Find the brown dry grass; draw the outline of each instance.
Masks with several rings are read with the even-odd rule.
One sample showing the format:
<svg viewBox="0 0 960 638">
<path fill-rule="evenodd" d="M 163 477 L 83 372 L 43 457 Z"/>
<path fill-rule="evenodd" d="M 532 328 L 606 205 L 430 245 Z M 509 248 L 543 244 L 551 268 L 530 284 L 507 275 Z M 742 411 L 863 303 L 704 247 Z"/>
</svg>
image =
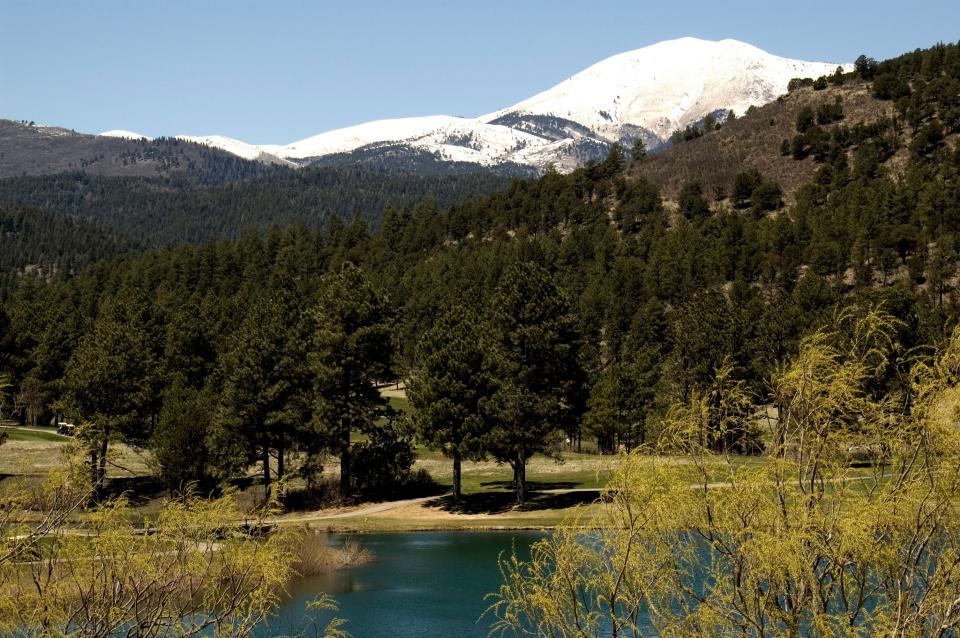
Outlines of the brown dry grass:
<svg viewBox="0 0 960 638">
<path fill-rule="evenodd" d="M 328 544 L 328 535 L 318 530 L 305 528 L 296 540 L 296 557 L 293 567 L 295 572 L 301 576 L 309 576 L 328 572 L 335 569 L 362 564 L 368 562 L 373 558 L 372 554 L 355 541 L 348 541 L 341 547 L 334 547 Z"/>
<path fill-rule="evenodd" d="M 9 441 L 0 448 L 0 475 L 44 475 L 51 470 L 63 466 L 63 453 L 68 447 L 71 441 L 66 439 L 62 441 Z M 149 460 L 147 453 L 124 444 L 113 444 L 110 448 L 109 462 L 107 468 L 108 478 L 124 478 L 150 475 Z"/>
</svg>

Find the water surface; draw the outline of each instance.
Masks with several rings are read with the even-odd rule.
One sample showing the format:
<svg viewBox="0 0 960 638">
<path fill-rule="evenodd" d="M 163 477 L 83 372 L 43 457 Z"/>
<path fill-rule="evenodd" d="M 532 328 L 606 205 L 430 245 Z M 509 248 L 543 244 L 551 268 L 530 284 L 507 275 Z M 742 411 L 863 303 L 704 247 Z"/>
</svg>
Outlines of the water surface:
<svg viewBox="0 0 960 638">
<path fill-rule="evenodd" d="M 522 557 L 529 557 L 529 545 L 544 535 L 540 532 L 500 531 L 494 532 L 428 532 L 349 535 L 333 535 L 331 543 L 358 542 L 373 554 L 374 559 L 371 563 L 300 580 L 291 587 L 291 597 L 280 607 L 279 614 L 259 635 L 264 636 L 303 634 L 307 636 L 315 635 L 310 623 L 312 617 L 324 623 L 331 615 L 305 611 L 305 604 L 321 592 L 333 595 L 340 608 L 336 615 L 349 621 L 344 628 L 355 638 L 460 638 L 485 637 L 489 633 L 490 617 L 478 620 L 490 603 L 483 596 L 498 589 L 501 581 L 497 558 L 501 552 L 509 553 L 514 544 Z"/>
</svg>

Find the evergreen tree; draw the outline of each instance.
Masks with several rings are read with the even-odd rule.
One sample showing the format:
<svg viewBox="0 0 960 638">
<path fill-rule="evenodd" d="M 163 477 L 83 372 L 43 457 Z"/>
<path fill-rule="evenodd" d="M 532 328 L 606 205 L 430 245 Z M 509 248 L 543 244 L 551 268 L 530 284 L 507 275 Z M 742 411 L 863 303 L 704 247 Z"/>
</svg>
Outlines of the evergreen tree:
<svg viewBox="0 0 960 638">
<path fill-rule="evenodd" d="M 408 382 L 408 396 L 415 410 L 414 421 L 418 437 L 427 446 L 441 451 L 453 461 L 453 497 L 455 504 L 461 500 L 461 461 L 467 459 L 479 459 L 484 456 L 483 439 L 486 429 L 479 404 L 493 391 L 483 369 L 484 356 L 480 319 L 477 314 L 457 303 L 448 307 L 430 329 L 425 332 L 418 343 L 416 365 Z"/>
<path fill-rule="evenodd" d="M 340 484 L 342 497 L 349 497 L 353 492 L 351 472 L 351 431 L 370 433 L 376 428 L 378 419 L 383 413 L 387 403 L 377 391 L 376 382 L 392 378 L 393 344 L 392 340 L 393 316 L 387 300 L 361 269 L 347 262 L 336 272 L 325 276 L 318 302 L 312 311 L 313 333 L 310 365 L 316 380 L 314 414 L 314 427 L 331 451 L 340 458 Z"/>
<path fill-rule="evenodd" d="M 216 401 L 200 391 L 178 384 L 167 392 L 157 424 L 150 441 L 154 471 L 161 480 L 172 490 L 181 490 L 192 484 L 203 487 L 210 483 L 211 475 L 208 434 L 213 417 L 213 407 Z"/>
<path fill-rule="evenodd" d="M 156 364 L 143 320 L 131 298 L 126 296 L 106 305 L 100 312 L 91 330 L 81 341 L 69 360 L 64 371 L 62 410 L 80 420 L 78 436 L 86 442 L 89 449 L 92 485 L 102 488 L 106 473 L 108 445 L 113 440 L 125 440 L 143 444 L 149 435 L 148 427 L 149 407 L 155 400 Z"/>
<path fill-rule="evenodd" d="M 504 273 L 491 301 L 491 313 L 485 341 L 488 357 L 486 368 L 494 384 L 494 393 L 481 404 L 491 424 L 485 445 L 493 456 L 513 469 L 517 504 L 526 500 L 526 463 L 533 454 L 547 449 L 556 434 L 577 418 L 574 410 L 583 380 L 583 371 L 580 362 L 580 337 L 575 320 L 564 295 L 545 270 L 527 261 L 511 265 Z"/>
<path fill-rule="evenodd" d="M 215 417 L 211 446 L 221 475 L 235 474 L 256 461 L 260 461 L 265 498 L 269 496 L 272 479 L 271 466 L 272 452 L 276 452 L 277 462 L 275 476 L 281 481 L 285 475 L 285 454 L 306 436 L 305 429 L 310 413 L 310 376 L 305 360 L 305 340 L 301 330 L 300 311 L 293 299 L 280 292 L 268 298 L 249 302 L 246 315 L 236 332 L 232 335 L 219 365 L 223 381 Z"/>
<path fill-rule="evenodd" d="M 626 363 L 614 360 L 600 372 L 591 389 L 587 405 L 588 409 L 584 419 L 587 430 L 595 436 L 599 450 L 604 454 L 615 453 L 620 445 L 627 451 L 644 442 L 646 414 L 652 397 L 652 388 L 648 385 L 651 379 L 643 373 L 648 372 L 641 362 Z"/>
<path fill-rule="evenodd" d="M 633 163 L 640 163 L 646 160 L 647 156 L 647 150 L 644 142 L 642 138 L 638 136 L 634 141 L 631 148 L 631 159 Z"/>
</svg>

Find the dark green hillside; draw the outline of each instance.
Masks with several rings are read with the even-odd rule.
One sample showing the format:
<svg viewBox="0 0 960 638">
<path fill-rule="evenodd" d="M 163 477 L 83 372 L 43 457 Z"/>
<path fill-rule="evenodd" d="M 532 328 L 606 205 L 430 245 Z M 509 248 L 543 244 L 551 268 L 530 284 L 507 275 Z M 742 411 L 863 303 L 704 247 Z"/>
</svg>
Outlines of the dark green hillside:
<svg viewBox="0 0 960 638">
<path fill-rule="evenodd" d="M 506 178 L 482 172 L 465 174 L 428 176 L 392 175 L 359 168 L 321 168 L 279 172 L 267 177 L 236 183 L 203 187 L 185 183 L 179 179 L 112 177 L 80 173 L 0 179 L 0 199 L 93 220 L 114 231 L 148 246 L 204 242 L 224 238 L 240 238 L 247 230 L 265 231 L 271 227 L 301 224 L 315 230 L 325 228 L 332 218 L 362 220 L 372 227 L 377 225 L 385 207 L 408 205 L 429 198 L 434 199 L 441 210 L 465 200 L 501 189 L 510 182 Z"/>
<path fill-rule="evenodd" d="M 134 248 L 129 243 L 106 231 L 93 222 L 0 202 L 0 300 L 5 299 L 22 279 L 47 281 L 57 278 L 71 277 L 98 260 L 112 258 Z"/>
</svg>

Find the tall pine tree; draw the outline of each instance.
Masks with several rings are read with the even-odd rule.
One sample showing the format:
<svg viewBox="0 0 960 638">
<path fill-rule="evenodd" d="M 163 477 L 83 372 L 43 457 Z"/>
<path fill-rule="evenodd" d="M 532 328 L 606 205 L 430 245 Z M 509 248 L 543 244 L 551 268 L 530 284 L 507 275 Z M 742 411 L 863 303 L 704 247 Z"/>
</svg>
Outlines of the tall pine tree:
<svg viewBox="0 0 960 638">
<path fill-rule="evenodd" d="M 341 495 L 347 497 L 354 493 L 351 478 L 351 431 L 372 432 L 387 405 L 376 387 L 376 382 L 392 378 L 391 362 L 393 354 L 391 309 L 383 294 L 375 288 L 365 273 L 352 263 L 345 263 L 339 271 L 326 276 L 318 301 L 310 316 L 314 325 L 310 365 L 316 381 L 314 413 L 314 427 L 340 461 Z"/>
<path fill-rule="evenodd" d="M 483 457 L 483 439 L 486 427 L 480 408 L 481 401 L 491 393 L 492 387 L 483 369 L 484 356 L 480 316 L 472 310 L 458 304 L 448 307 L 430 329 L 423 334 L 416 348 L 416 368 L 412 371 L 408 384 L 408 396 L 415 410 L 414 421 L 417 434 L 421 441 L 429 447 L 439 450 L 453 461 L 453 497 L 455 504 L 461 501 L 461 462 L 465 459 L 478 459 Z"/>
<path fill-rule="evenodd" d="M 575 409 L 584 374 L 579 358 L 581 337 L 575 319 L 565 296 L 545 270 L 530 262 L 512 264 L 504 273 L 493 297 L 485 342 L 488 355 L 485 367 L 494 384 L 494 393 L 481 403 L 490 423 L 486 446 L 493 456 L 513 469 L 517 504 L 526 501 L 526 462 L 536 453 L 547 449 L 555 435 L 576 418 Z"/>
</svg>

